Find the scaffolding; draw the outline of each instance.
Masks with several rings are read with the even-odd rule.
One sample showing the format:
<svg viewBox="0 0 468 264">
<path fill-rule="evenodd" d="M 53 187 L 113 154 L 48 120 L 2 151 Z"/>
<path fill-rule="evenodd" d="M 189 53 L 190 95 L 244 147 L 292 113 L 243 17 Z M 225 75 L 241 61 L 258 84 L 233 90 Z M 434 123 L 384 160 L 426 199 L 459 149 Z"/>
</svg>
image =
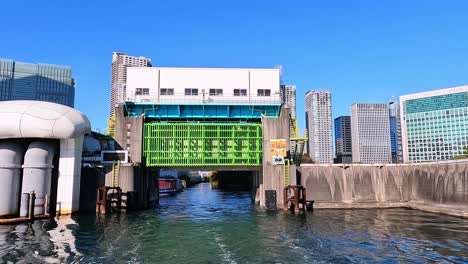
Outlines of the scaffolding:
<svg viewBox="0 0 468 264">
<path fill-rule="evenodd" d="M 115 133 L 115 125 L 116 119 L 115 114 L 113 114 L 109 117 L 107 125 L 107 135 L 114 137 Z"/>
<path fill-rule="evenodd" d="M 300 137 L 297 125 L 297 120 L 291 117 L 290 118 L 290 143 L 291 149 L 290 147 L 291 159 L 295 165 L 299 166 L 301 163 L 305 145 L 308 139 L 308 132 L 306 129 L 304 136 Z"/>
</svg>

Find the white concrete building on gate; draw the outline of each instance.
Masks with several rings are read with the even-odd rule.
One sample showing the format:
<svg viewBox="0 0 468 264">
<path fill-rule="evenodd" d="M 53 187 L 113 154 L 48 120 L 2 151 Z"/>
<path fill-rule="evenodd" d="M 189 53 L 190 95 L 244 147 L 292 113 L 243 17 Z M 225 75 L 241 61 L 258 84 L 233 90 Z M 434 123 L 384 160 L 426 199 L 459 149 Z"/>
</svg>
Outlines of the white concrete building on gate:
<svg viewBox="0 0 468 264">
<path fill-rule="evenodd" d="M 280 70 L 272 68 L 253 69 L 243 68 L 189 68 L 167 67 L 133 67 L 127 69 L 126 101 L 139 102 L 164 103 L 200 103 L 253 104 L 281 104 L 280 91 Z"/>
<path fill-rule="evenodd" d="M 84 114 L 70 107 L 58 104 L 40 101 L 5 101 L 0 103 L 0 119 L 2 123 L 0 127 L 0 188 L 4 191 L 0 191 L 0 215 L 14 216 L 18 214 L 19 195 L 34 191 L 36 195 L 36 206 L 42 209 L 35 210 L 35 214 L 44 214 L 47 208 L 45 195 L 50 198 L 52 177 L 57 177 L 57 211 L 65 215 L 79 210 L 79 202 L 83 139 L 85 134 L 90 133 L 90 122 Z"/>
</svg>

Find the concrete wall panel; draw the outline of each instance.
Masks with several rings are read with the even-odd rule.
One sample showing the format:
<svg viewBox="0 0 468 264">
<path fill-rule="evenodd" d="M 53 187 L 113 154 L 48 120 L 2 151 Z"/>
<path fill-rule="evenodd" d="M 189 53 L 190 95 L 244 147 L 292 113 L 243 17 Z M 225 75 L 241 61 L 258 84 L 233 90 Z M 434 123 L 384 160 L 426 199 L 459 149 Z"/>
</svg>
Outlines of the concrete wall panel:
<svg viewBox="0 0 468 264">
<path fill-rule="evenodd" d="M 406 202 L 413 201 L 442 204 L 468 205 L 468 161 L 456 162 L 449 161 L 429 164 L 382 165 L 384 166 L 360 165 L 341 166 L 333 165 L 304 165 L 299 168 L 302 175 L 302 182 L 306 188 L 308 198 L 321 202 L 343 203 L 375 203 Z"/>
</svg>

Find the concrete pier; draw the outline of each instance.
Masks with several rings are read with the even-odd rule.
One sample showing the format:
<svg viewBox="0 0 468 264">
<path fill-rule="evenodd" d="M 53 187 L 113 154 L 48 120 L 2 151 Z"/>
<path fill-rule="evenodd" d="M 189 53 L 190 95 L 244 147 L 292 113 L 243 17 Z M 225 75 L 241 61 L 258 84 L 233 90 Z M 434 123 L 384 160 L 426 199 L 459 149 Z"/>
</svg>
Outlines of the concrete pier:
<svg viewBox="0 0 468 264">
<path fill-rule="evenodd" d="M 272 164 L 271 145 L 270 139 L 285 139 L 287 143 L 287 149 L 289 149 L 289 143 L 290 139 L 289 130 L 289 126 L 290 122 L 288 109 L 282 108 L 279 118 L 262 118 L 262 133 L 263 137 L 262 158 L 262 169 L 260 174 L 261 176 L 258 183 L 258 197 L 255 198 L 259 201 L 260 206 L 265 207 L 266 203 L 265 191 L 276 191 L 276 204 L 278 208 L 282 208 L 283 202 L 283 190 L 285 186 L 283 181 L 284 175 L 284 169 L 283 165 L 276 165 Z"/>
<path fill-rule="evenodd" d="M 376 208 L 405 207 L 464 217 L 468 218 L 468 161 L 463 161 L 451 161 L 431 163 L 411 164 L 390 164 L 384 165 L 350 164 L 319 165 L 313 164 L 302 165 L 299 169 L 302 179 L 302 183 L 306 188 L 308 198 L 316 201 L 315 208 Z"/>
</svg>

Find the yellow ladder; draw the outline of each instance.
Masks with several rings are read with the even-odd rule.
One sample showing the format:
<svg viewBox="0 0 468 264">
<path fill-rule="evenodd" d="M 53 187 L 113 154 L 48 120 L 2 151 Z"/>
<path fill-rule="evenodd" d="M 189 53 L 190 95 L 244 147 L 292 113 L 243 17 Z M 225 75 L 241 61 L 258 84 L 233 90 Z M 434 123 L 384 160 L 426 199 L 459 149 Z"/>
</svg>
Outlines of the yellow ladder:
<svg viewBox="0 0 468 264">
<path fill-rule="evenodd" d="M 283 166 L 284 174 L 284 187 L 285 187 L 291 184 L 290 165 L 290 160 L 285 158 Z"/>
<path fill-rule="evenodd" d="M 119 183 L 120 169 L 120 160 L 116 160 L 118 161 L 113 161 L 112 172 L 112 187 L 119 187 Z"/>
</svg>

